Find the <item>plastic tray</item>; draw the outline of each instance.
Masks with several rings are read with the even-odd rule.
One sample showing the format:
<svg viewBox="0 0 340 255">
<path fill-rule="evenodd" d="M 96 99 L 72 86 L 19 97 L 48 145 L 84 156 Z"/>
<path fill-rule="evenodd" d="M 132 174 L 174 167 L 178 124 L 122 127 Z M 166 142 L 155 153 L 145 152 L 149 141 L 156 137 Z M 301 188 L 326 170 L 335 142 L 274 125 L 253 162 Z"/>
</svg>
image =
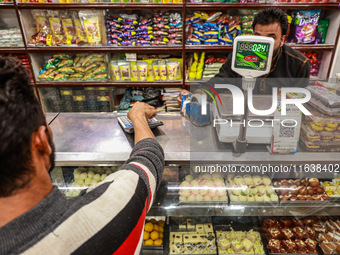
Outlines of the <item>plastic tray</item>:
<svg viewBox="0 0 340 255">
<path fill-rule="evenodd" d="M 340 152 L 340 142 L 335 143 L 323 142 L 314 142 L 308 141 L 308 140 L 304 134 L 303 133 L 300 137 L 301 146 L 307 151 L 314 152 Z"/>
<path fill-rule="evenodd" d="M 327 88 L 319 86 L 307 86 L 306 89 L 307 89 L 311 92 L 312 96 L 312 99 L 319 102 L 328 108 L 340 108 L 340 96 L 328 90 Z"/>
<path fill-rule="evenodd" d="M 334 127 L 334 123 L 339 125 L 336 127 L 340 126 L 340 107 L 339 110 L 337 113 L 339 115 L 334 117 L 332 116 L 328 116 L 327 113 L 320 112 L 314 105 L 310 104 L 305 104 L 306 109 L 310 111 L 312 115 L 307 116 L 306 114 L 304 117 L 304 121 L 310 122 L 314 122 L 316 125 L 320 125 L 322 123 L 326 126 L 332 123 L 333 123 L 333 125 L 330 127 Z"/>
<path fill-rule="evenodd" d="M 306 136 L 307 140 L 311 141 L 312 142 L 319 142 L 336 143 L 340 143 L 340 131 L 328 132 L 330 131 L 317 131 L 313 130 L 310 124 L 311 123 L 303 123 L 302 126 L 302 133 Z"/>
<path fill-rule="evenodd" d="M 317 109 L 322 113 L 331 116 L 340 116 L 340 108 L 330 108 L 324 105 L 320 102 L 319 101 L 314 99 L 315 98 L 311 98 L 308 104 L 311 105 Z"/>
</svg>

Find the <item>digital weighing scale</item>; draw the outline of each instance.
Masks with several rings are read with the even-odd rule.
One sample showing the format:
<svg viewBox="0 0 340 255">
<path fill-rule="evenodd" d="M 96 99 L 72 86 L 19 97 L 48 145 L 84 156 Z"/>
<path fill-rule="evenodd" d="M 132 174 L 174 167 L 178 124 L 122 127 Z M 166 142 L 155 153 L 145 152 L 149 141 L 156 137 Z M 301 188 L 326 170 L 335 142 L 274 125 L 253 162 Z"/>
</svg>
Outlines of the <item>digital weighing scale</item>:
<svg viewBox="0 0 340 255">
<path fill-rule="evenodd" d="M 271 121 L 265 122 L 264 126 L 260 128 L 247 127 L 248 119 L 249 117 L 257 119 L 269 119 L 274 117 L 272 116 L 255 116 L 249 116 L 248 103 L 247 99 L 249 90 L 253 90 L 255 86 L 257 77 L 265 75 L 270 72 L 274 47 L 274 39 L 272 38 L 260 36 L 239 36 L 235 38 L 233 45 L 232 64 L 231 66 L 232 70 L 242 76 L 242 87 L 244 95 L 244 104 L 245 114 L 240 116 L 229 116 L 232 111 L 231 95 L 222 95 L 220 94 L 223 106 L 219 105 L 213 109 L 214 118 L 234 119 L 241 123 L 245 122 L 247 124 L 231 127 L 229 122 L 228 124 L 216 126 L 218 136 L 220 141 L 225 142 L 232 142 L 236 152 L 243 153 L 246 151 L 247 143 L 254 143 L 269 144 L 272 136 L 272 132 Z M 270 109 L 272 102 L 272 96 L 253 96 L 254 106 L 258 109 Z"/>
</svg>

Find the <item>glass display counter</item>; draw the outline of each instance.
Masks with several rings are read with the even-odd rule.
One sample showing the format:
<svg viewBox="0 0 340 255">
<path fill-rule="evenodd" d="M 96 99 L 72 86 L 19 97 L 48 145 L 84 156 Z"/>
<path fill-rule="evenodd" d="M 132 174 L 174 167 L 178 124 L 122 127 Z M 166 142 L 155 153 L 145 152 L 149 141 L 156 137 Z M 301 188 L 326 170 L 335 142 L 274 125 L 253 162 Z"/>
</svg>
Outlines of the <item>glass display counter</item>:
<svg viewBox="0 0 340 255">
<path fill-rule="evenodd" d="M 338 189 L 340 185 L 338 159 L 340 154 L 336 152 L 313 153 L 302 150 L 293 155 L 273 155 L 267 152 L 266 146 L 252 145 L 245 154 L 235 154 L 230 146 L 217 142 L 215 130 L 210 127 L 193 128 L 191 122 L 177 114 L 158 114 L 157 118 L 165 124 L 154 131 L 156 138 L 164 149 L 166 165 L 164 171 L 162 182 L 146 221 L 143 254 L 180 254 L 185 251 L 189 254 L 221 254 L 225 253 L 246 254 L 277 253 L 277 241 L 282 245 L 281 253 L 289 253 L 322 254 L 323 250 L 331 249 L 336 253 L 337 243 L 332 241 L 335 247 L 324 242 L 318 228 L 325 226 L 325 231 L 330 231 L 326 224 L 337 224 L 340 213 L 340 203 Z M 118 170 L 120 165 L 128 158 L 134 143 L 133 135 L 124 133 L 117 121 L 119 114 L 113 113 L 60 113 L 50 124 L 53 131 L 56 148 L 56 167 L 51 173 L 52 181 L 69 197 L 77 196 L 82 190 L 99 182 L 109 174 Z M 205 149 L 211 151 L 211 162 L 199 162 L 198 158 L 202 151 L 194 151 L 201 146 L 194 146 L 213 138 L 216 143 L 208 143 L 210 147 Z M 257 169 L 266 164 L 291 167 L 291 172 L 245 172 L 245 169 Z M 218 162 L 237 171 L 206 172 L 203 166 Z M 294 247 L 289 250 L 284 234 L 288 227 L 293 234 Z M 274 224 L 281 235 L 275 239 L 269 229 Z M 318 164 L 334 169 L 327 171 L 319 171 Z M 205 131 L 206 136 L 201 136 L 201 129 L 210 129 L 211 133 Z M 334 239 L 338 234 L 338 227 L 334 226 Z M 195 234 L 200 234 L 203 239 L 194 239 Z M 298 238 L 298 227 L 304 231 Z M 188 253 L 192 248 L 196 253 Z M 192 157 L 197 158 L 193 164 Z M 191 238 L 189 243 L 185 238 Z"/>
</svg>

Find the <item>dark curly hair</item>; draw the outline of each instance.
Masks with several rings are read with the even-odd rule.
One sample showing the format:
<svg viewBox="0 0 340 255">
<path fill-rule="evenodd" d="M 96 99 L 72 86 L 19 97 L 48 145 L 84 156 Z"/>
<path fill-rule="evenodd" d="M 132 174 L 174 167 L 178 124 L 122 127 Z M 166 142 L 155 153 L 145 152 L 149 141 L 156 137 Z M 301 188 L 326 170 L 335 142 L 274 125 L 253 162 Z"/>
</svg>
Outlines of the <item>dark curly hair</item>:
<svg viewBox="0 0 340 255">
<path fill-rule="evenodd" d="M 31 157 L 31 140 L 33 132 L 43 125 L 46 125 L 45 117 L 41 107 L 34 93 L 33 87 L 29 82 L 29 72 L 17 57 L 0 56 L 0 148 L 0 197 L 6 197 L 11 195 L 29 183 L 34 173 Z"/>
<path fill-rule="evenodd" d="M 280 9 L 275 7 L 271 7 L 263 10 L 258 13 L 255 17 L 252 26 L 254 31 L 256 24 L 264 25 L 268 25 L 276 22 L 280 24 L 282 32 L 282 36 L 286 35 L 288 30 L 288 21 L 286 13 Z"/>
</svg>

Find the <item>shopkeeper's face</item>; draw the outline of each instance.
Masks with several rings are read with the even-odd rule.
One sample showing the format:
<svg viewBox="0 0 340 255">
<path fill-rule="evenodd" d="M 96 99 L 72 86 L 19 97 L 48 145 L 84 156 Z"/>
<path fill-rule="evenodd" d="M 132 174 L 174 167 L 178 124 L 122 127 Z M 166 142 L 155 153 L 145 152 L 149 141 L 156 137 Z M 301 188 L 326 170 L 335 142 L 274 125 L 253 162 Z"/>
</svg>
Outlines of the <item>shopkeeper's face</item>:
<svg viewBox="0 0 340 255">
<path fill-rule="evenodd" d="M 260 36 L 264 36 L 273 38 L 275 41 L 274 47 L 274 51 L 276 51 L 279 47 L 283 45 L 284 40 L 285 36 L 282 36 L 282 32 L 281 27 L 279 23 L 276 22 L 271 24 L 266 25 L 256 24 L 255 28 L 254 29 L 254 34 Z"/>
</svg>

